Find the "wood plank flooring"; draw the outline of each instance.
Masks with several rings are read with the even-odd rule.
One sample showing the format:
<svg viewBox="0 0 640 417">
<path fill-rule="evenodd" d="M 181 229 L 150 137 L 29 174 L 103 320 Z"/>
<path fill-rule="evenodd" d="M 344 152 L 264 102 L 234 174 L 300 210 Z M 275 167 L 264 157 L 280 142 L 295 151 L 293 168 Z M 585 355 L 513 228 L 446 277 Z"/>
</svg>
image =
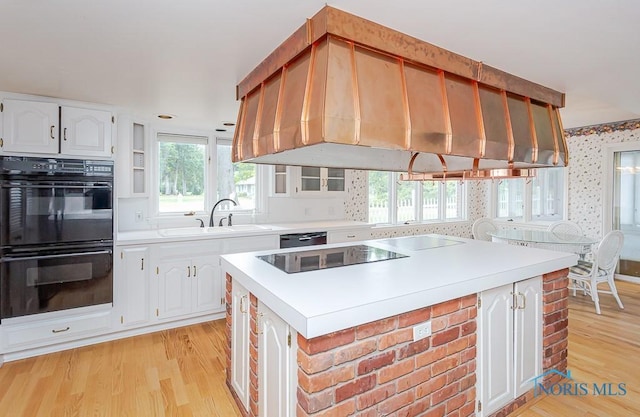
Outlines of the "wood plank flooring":
<svg viewBox="0 0 640 417">
<path fill-rule="evenodd" d="M 133 416 L 182 416 L 231 417 L 240 415 L 224 381 L 224 320 L 191 326 L 7 363 L 0 369 L 0 416 L 79 416 Z M 619 310 L 611 296 L 603 295 L 601 316 L 596 315 L 592 302 L 586 297 L 570 297 L 569 367 L 575 380 L 582 382 L 624 382 L 628 391 L 626 396 L 615 397 L 601 396 L 542 396 L 534 403 L 511 415 L 528 417 L 571 416 L 590 417 L 640 415 L 640 285 L 620 282 L 618 286 L 626 310 Z"/>
</svg>

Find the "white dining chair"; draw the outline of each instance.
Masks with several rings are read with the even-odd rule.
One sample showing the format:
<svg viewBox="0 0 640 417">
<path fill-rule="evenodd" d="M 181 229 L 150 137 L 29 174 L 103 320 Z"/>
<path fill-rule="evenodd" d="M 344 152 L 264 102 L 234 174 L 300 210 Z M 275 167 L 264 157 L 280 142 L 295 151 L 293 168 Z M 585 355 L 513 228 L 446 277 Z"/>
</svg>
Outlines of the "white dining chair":
<svg viewBox="0 0 640 417">
<path fill-rule="evenodd" d="M 562 220 L 561 221 L 557 221 L 550 224 L 547 230 L 553 232 L 565 234 L 582 235 L 584 234 L 580 226 L 576 223 L 570 221 Z"/>
<path fill-rule="evenodd" d="M 572 295 L 576 296 L 576 290 L 580 290 L 590 295 L 595 305 L 597 314 L 601 314 L 599 302 L 599 293 L 603 293 L 612 294 L 616 300 L 620 308 L 623 309 L 623 305 L 618 295 L 614 280 L 615 271 L 624 241 L 624 236 L 621 231 L 615 230 L 606 234 L 599 244 L 593 255 L 593 262 L 579 261 L 577 265 L 571 267 L 568 276 L 571 281 L 570 289 L 574 290 Z M 598 285 L 606 282 L 609 286 L 609 291 L 599 289 Z"/>
<path fill-rule="evenodd" d="M 486 232 L 498 231 L 498 227 L 491 219 L 487 218 L 480 218 L 473 222 L 472 229 L 472 234 L 474 239 L 478 240 L 491 241 L 492 237 Z"/>
</svg>

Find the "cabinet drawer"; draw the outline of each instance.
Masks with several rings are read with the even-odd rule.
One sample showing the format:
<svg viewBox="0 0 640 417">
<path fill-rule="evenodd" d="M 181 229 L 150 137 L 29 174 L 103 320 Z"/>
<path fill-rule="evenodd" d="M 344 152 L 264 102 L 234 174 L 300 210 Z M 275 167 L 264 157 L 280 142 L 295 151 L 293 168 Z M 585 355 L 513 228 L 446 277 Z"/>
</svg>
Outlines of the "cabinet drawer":
<svg viewBox="0 0 640 417">
<path fill-rule="evenodd" d="M 356 230 L 346 230 L 332 231 L 328 232 L 327 239 L 327 243 L 336 243 L 367 240 L 371 238 L 371 230 L 367 229 L 358 229 Z"/>
<path fill-rule="evenodd" d="M 16 325 L 3 325 L 3 346 L 5 351 L 11 351 L 29 347 L 34 347 L 47 345 L 102 333 L 109 330 L 111 321 L 110 312 L 101 312 L 94 314 L 63 318 L 41 322 Z"/>
<path fill-rule="evenodd" d="M 262 250 L 277 249 L 279 246 L 279 236 L 275 235 L 258 235 L 260 236 L 244 237 L 239 237 L 229 238 L 224 240 L 224 253 L 227 254 Z"/>
</svg>

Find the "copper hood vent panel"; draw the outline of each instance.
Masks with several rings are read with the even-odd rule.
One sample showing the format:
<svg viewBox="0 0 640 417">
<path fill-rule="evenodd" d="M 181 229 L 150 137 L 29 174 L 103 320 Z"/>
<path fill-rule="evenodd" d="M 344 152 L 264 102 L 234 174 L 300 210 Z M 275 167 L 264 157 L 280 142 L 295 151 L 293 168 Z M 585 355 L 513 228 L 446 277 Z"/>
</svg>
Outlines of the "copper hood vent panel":
<svg viewBox="0 0 640 417">
<path fill-rule="evenodd" d="M 233 146 L 233 160 L 262 163 L 408 172 L 407 179 L 486 178 L 497 176 L 530 176 L 535 168 L 567 165 L 568 157 L 559 111 L 565 105 L 563 94 L 334 8 L 326 6 L 285 41 L 237 86 L 237 95 L 241 102 Z"/>
</svg>

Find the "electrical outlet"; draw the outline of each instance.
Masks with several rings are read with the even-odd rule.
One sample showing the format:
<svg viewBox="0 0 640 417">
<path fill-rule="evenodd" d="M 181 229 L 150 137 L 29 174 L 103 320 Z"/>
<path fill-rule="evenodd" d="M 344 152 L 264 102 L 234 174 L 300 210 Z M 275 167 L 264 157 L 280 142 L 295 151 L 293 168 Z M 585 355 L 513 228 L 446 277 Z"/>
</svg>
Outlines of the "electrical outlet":
<svg viewBox="0 0 640 417">
<path fill-rule="evenodd" d="M 138 222 L 142 222 L 143 220 L 143 212 L 141 211 L 136 211 L 135 214 L 135 221 Z"/>
<path fill-rule="evenodd" d="M 413 340 L 415 341 L 428 337 L 432 334 L 431 327 L 431 321 L 428 321 L 417 325 L 413 327 Z"/>
</svg>

